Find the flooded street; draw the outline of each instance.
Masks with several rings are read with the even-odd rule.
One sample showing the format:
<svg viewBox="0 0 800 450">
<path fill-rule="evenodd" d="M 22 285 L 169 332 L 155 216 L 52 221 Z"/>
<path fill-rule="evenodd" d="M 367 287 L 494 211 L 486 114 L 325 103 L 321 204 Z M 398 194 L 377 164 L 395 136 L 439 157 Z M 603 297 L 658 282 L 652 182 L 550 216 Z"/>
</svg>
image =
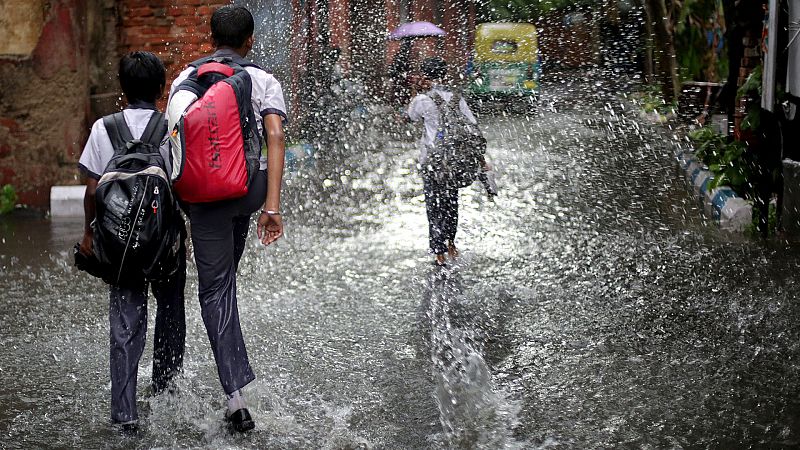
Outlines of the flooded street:
<svg viewBox="0 0 800 450">
<path fill-rule="evenodd" d="M 800 445 L 800 315 L 797 250 L 779 242 L 763 242 L 721 232 L 704 216 L 675 168 L 676 133 L 642 119 L 622 85 L 602 92 L 589 74 L 550 80 L 535 116 L 484 115 L 481 121 L 502 192 L 492 204 L 477 184 L 460 192 L 459 261 L 444 271 L 434 267 L 427 251 L 427 226 L 421 181 L 415 170 L 417 151 L 410 139 L 398 140 L 367 129 L 335 155 L 321 156 L 319 171 L 304 170 L 289 177 L 284 199 L 286 237 L 266 250 L 251 236 L 238 277 L 241 322 L 256 380 L 244 390 L 257 428 L 246 436 L 231 436 L 223 430 L 224 402 L 197 300 L 197 275 L 191 262 L 187 287 L 187 346 L 183 372 L 175 395 L 148 396 L 153 346 L 149 339 L 138 373 L 142 433 L 130 439 L 109 428 L 108 293 L 105 284 L 72 268 L 71 246 L 81 234 L 82 221 L 43 220 L 22 212 L 0 220 L 0 447 L 7 448 L 428 448 L 794 448 Z"/>
</svg>

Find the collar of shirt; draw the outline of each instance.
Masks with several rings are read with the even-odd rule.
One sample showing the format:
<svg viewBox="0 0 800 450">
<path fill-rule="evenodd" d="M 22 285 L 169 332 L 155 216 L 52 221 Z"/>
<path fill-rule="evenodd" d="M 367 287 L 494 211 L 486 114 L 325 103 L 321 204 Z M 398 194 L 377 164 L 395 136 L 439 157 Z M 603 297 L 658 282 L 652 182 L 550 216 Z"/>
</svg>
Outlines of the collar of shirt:
<svg viewBox="0 0 800 450">
<path fill-rule="evenodd" d="M 227 47 L 218 48 L 211 57 L 218 58 L 230 58 L 234 63 L 238 64 L 243 67 L 252 67 L 263 71 L 269 74 L 272 73 L 260 65 L 248 59 L 241 56 L 232 49 Z"/>
<path fill-rule="evenodd" d="M 233 50 L 229 48 L 218 48 L 212 56 L 215 57 L 221 57 L 238 58 L 242 58 L 240 55 Z"/>
<path fill-rule="evenodd" d="M 254 64 L 237 53 L 233 50 L 229 48 L 218 48 L 212 56 L 212 57 L 217 58 L 229 58 L 235 63 L 244 66 L 254 65 Z"/>
<path fill-rule="evenodd" d="M 144 109 L 157 110 L 157 108 L 155 104 L 150 102 L 142 101 L 137 100 L 128 104 L 128 106 L 124 109 Z"/>
</svg>

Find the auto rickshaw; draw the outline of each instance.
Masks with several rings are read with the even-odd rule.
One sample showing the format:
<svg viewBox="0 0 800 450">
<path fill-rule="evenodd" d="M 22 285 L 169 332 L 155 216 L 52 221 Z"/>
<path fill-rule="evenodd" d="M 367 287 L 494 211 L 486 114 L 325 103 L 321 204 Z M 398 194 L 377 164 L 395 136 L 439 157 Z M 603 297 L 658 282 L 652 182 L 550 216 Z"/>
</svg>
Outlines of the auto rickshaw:
<svg viewBox="0 0 800 450">
<path fill-rule="evenodd" d="M 473 98 L 526 97 L 534 99 L 540 90 L 539 82 L 541 70 L 536 26 L 526 23 L 484 23 L 477 26 L 475 36 L 474 52 L 471 70 L 471 80 L 468 91 Z"/>
</svg>

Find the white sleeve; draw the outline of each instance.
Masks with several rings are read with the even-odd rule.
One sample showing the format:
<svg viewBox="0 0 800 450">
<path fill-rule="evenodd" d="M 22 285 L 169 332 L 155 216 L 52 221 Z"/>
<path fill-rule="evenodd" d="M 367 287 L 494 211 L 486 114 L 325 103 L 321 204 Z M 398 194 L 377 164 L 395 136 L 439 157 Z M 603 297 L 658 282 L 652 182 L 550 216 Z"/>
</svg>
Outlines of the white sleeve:
<svg viewBox="0 0 800 450">
<path fill-rule="evenodd" d="M 416 122 L 420 120 L 424 117 L 424 99 L 428 97 L 423 94 L 420 94 L 413 98 L 409 106 L 407 113 L 408 116 L 411 121 Z"/>
<path fill-rule="evenodd" d="M 189 67 L 180 72 L 179 74 L 172 83 L 170 89 L 167 103 L 168 105 L 178 85 L 187 79 L 191 72 L 193 68 Z"/>
<path fill-rule="evenodd" d="M 273 76 L 259 69 L 258 79 L 254 81 L 253 86 L 254 106 L 257 106 L 256 113 L 263 117 L 270 114 L 276 114 L 280 116 L 285 123 L 288 119 L 281 83 Z"/>
<path fill-rule="evenodd" d="M 113 153 L 112 145 L 101 119 L 98 119 L 93 125 L 90 134 L 80 158 L 78 166 L 83 171 L 90 177 L 99 180 L 110 160 Z"/>
</svg>

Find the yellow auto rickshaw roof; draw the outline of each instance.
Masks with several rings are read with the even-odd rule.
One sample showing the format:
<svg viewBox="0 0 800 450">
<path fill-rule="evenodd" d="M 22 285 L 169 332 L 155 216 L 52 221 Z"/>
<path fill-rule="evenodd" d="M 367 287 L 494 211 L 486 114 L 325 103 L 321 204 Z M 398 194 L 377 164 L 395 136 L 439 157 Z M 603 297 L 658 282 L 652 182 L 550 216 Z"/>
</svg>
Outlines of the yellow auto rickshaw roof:
<svg viewBox="0 0 800 450">
<path fill-rule="evenodd" d="M 535 62 L 537 54 L 537 34 L 535 25 L 527 23 L 483 23 L 476 26 L 475 43 L 475 61 L 522 62 Z M 517 46 L 514 52 L 504 51 L 498 51 L 497 42 L 512 43 Z M 509 49 L 508 45 L 501 48 Z"/>
</svg>

